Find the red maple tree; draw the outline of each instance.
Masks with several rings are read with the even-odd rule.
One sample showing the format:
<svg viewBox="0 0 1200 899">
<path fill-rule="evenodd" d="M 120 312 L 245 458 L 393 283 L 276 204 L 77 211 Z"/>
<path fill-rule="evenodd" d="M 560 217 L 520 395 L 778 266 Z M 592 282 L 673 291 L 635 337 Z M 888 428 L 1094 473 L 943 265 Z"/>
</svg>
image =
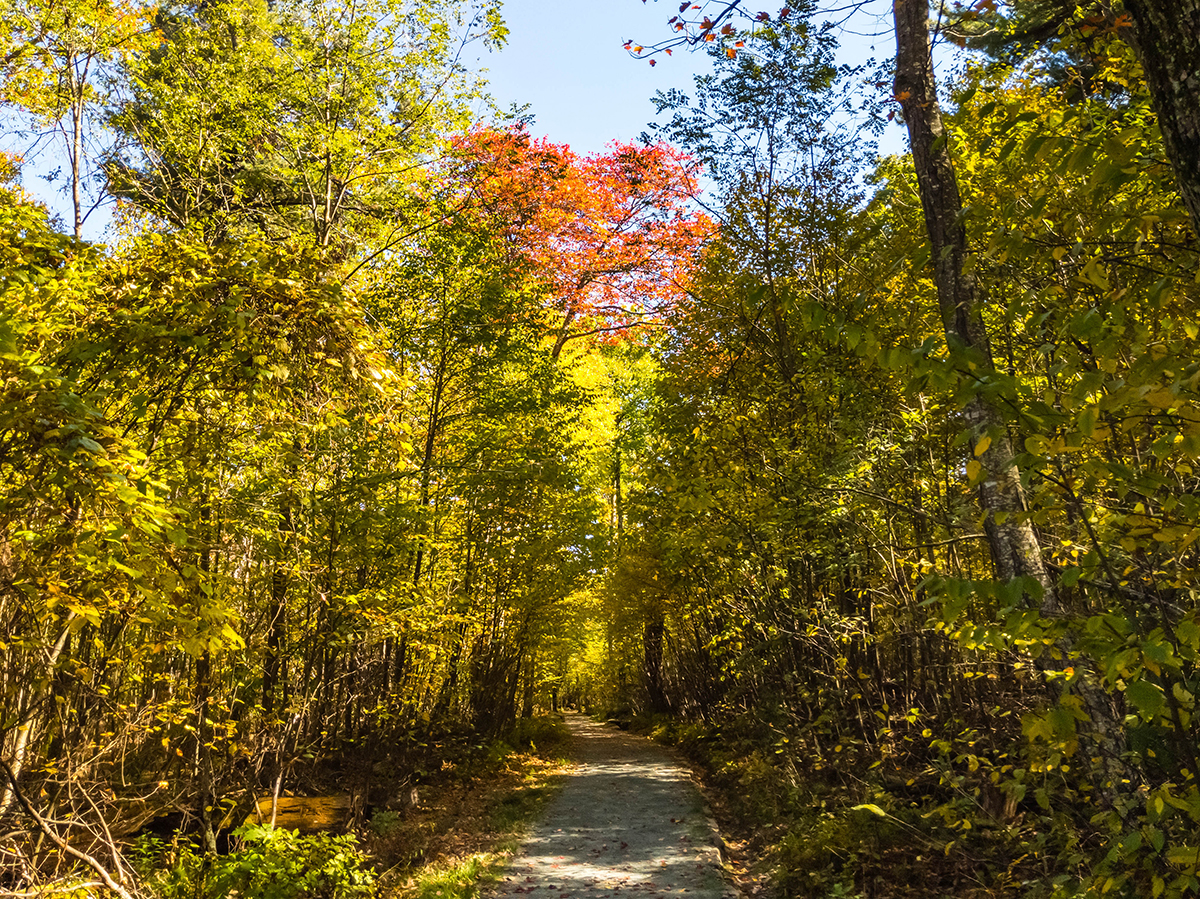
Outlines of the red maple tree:
<svg viewBox="0 0 1200 899">
<path fill-rule="evenodd" d="M 510 263 L 539 287 L 552 314 L 553 357 L 557 359 L 567 341 L 588 335 L 626 335 L 631 328 L 655 323 L 683 295 L 702 243 L 714 228 L 710 219 L 695 209 L 698 167 L 687 155 L 665 144 L 641 145 L 612 143 L 605 153 L 580 156 L 564 144 L 533 138 L 523 129 L 476 128 L 454 139 L 448 174 L 462 186 L 465 211 L 485 218 L 492 233 L 503 237 Z"/>
</svg>

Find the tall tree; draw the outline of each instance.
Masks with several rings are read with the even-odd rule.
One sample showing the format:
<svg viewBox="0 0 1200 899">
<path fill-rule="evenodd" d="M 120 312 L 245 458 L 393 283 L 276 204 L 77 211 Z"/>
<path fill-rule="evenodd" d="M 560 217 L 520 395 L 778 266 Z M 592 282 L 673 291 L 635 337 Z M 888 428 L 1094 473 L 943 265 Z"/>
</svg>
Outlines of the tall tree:
<svg viewBox="0 0 1200 899">
<path fill-rule="evenodd" d="M 81 238 L 85 219 L 104 197 L 89 197 L 97 140 L 100 110 L 113 101 L 116 69 L 150 42 L 148 8 L 136 2 L 51 2 L 13 3 L 8 0 L 0 5 L 0 103 L 30 114 L 37 123 L 50 126 L 59 134 L 67 163 L 74 235 Z"/>
<path fill-rule="evenodd" d="M 1165 148 L 1175 170 L 1182 199 L 1190 214 L 1194 231 L 1200 236 L 1200 73 L 1200 2 L 1196 0 L 1125 0 L 1125 5 L 1133 20 L 1133 29 L 1147 84 L 1162 131 Z"/>
<path fill-rule="evenodd" d="M 108 166 L 115 190 L 155 216 L 179 227 L 200 222 L 216 237 L 249 229 L 276 239 L 302 231 L 318 246 L 377 253 L 407 231 L 406 189 L 435 152 L 437 137 L 466 126 L 469 103 L 479 95 L 479 81 L 460 61 L 465 45 L 478 40 L 489 46 L 501 45 L 505 34 L 496 2 L 422 2 L 412 9 L 396 0 L 365 0 L 335 5 L 298 0 L 275 5 L 252 0 L 166 6 L 158 13 L 164 41 L 129 64 L 130 95 L 111 118 L 126 143 Z"/>
<path fill-rule="evenodd" d="M 569 340 L 598 335 L 613 335 L 660 320 L 661 314 L 683 295 L 687 277 L 710 223 L 688 206 L 697 193 L 696 168 L 687 157 L 665 144 L 612 146 L 608 151 L 580 158 L 566 146 L 532 138 L 520 128 L 506 130 L 476 129 L 457 139 L 449 176 L 464 194 L 464 208 L 503 233 L 511 254 L 510 262 L 547 300 L 546 312 L 552 357 L 557 359 Z"/>
<path fill-rule="evenodd" d="M 980 288 L 972 268 L 968 266 L 969 253 L 960 192 L 952 161 L 950 140 L 943 125 L 930 41 L 928 0 L 896 0 L 893 4 L 896 45 L 895 95 L 903 110 L 929 238 L 939 305 L 947 339 L 982 385 L 995 370 L 990 343 L 980 310 Z M 977 391 L 966 409 L 973 432 L 973 447 L 986 473 L 979 478 L 980 502 L 987 516 L 985 523 L 998 575 L 1005 580 L 1028 576 L 1040 585 L 1042 610 L 1050 616 L 1060 612 L 1054 586 L 1045 566 L 1034 530 L 1027 516 L 1019 472 L 1013 461 L 1015 453 L 1004 422 L 990 408 L 982 393 Z"/>
</svg>

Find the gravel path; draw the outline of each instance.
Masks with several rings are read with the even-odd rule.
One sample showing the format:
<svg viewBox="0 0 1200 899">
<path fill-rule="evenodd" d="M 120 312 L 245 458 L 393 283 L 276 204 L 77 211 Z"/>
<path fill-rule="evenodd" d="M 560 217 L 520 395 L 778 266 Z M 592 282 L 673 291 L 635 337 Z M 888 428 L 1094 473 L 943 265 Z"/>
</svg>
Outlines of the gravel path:
<svg viewBox="0 0 1200 899">
<path fill-rule="evenodd" d="M 724 877 L 717 848 L 718 837 L 686 770 L 652 741 L 592 721 L 583 716 L 568 714 L 565 719 L 574 737 L 576 767 L 531 834 L 493 894 L 493 899 L 662 899 L 687 895 L 691 899 L 729 899 L 733 894 Z"/>
</svg>

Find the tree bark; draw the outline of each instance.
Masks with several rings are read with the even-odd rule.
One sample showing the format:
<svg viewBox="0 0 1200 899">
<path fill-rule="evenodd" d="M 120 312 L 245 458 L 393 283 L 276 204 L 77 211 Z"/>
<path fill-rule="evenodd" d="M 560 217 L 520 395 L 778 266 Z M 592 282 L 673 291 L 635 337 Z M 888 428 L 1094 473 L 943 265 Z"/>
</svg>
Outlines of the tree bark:
<svg viewBox="0 0 1200 899">
<path fill-rule="evenodd" d="M 961 219 L 961 198 L 941 117 L 931 53 L 927 0 L 893 0 L 897 48 L 895 92 L 904 112 L 934 264 L 938 300 L 948 343 L 966 356 L 982 376 L 993 369 L 985 325 L 980 314 L 977 285 L 973 274 L 965 268 L 968 252 L 965 226 Z M 1043 589 L 1041 614 L 1057 618 L 1062 610 L 1031 525 L 1026 519 L 1023 493 L 1003 419 L 978 394 L 966 409 L 973 431 L 973 448 L 984 470 L 980 499 L 996 574 L 1002 580 L 1024 575 L 1036 579 Z M 1075 690 L 1090 720 L 1082 736 L 1106 780 L 1099 789 L 1111 802 L 1122 781 L 1133 778 L 1124 760 L 1125 734 L 1111 698 L 1099 684 L 1081 679 Z M 1044 652 L 1035 663 L 1046 674 L 1066 667 L 1071 640 L 1061 639 L 1055 648 L 1063 658 L 1051 659 Z"/>
<path fill-rule="evenodd" d="M 429 511 L 432 480 L 432 461 L 436 445 L 437 433 L 441 424 L 443 395 L 446 387 L 449 356 L 449 349 L 443 348 L 439 361 L 430 406 L 428 426 L 421 462 L 420 507 L 423 513 Z M 425 554 L 426 537 L 430 532 L 429 522 L 421 522 L 414 562 L 412 580 L 414 586 L 419 585 Z"/>
<path fill-rule="evenodd" d="M 210 651 L 206 649 L 195 661 L 196 686 L 195 691 L 196 725 L 195 735 L 196 745 L 195 761 L 196 777 L 199 786 L 198 813 L 202 846 L 208 856 L 215 856 L 217 852 L 213 812 L 217 805 L 213 777 L 212 742 L 214 736 L 211 722 L 212 660 Z M 213 531 L 211 495 L 206 488 L 201 494 L 199 512 L 199 531 L 202 543 L 198 563 L 201 581 L 197 583 L 195 593 L 197 609 L 204 605 L 205 596 L 200 587 L 204 581 L 211 582 L 213 563 Z M 202 458 L 201 463 L 205 469 L 207 460 Z"/>
<path fill-rule="evenodd" d="M 4 761 L 9 778 L 0 797 L 0 817 L 6 813 L 19 792 L 19 780 L 25 766 L 32 734 L 36 728 L 38 710 L 43 706 L 36 681 L 22 687 L 18 695 L 17 707 L 20 711 L 17 717 L 11 767 Z M 70 612 L 64 622 L 64 628 L 49 653 L 44 666 L 46 680 L 50 679 L 70 638 L 72 621 L 76 618 L 76 612 Z M 3 742 L 0 740 L 0 755 L 3 751 Z"/>
<path fill-rule="evenodd" d="M 270 617 L 262 680 L 262 704 L 264 711 L 269 715 L 275 711 L 276 692 L 285 674 L 282 658 L 286 636 L 287 601 L 290 584 L 288 555 L 292 545 L 293 527 L 291 497 L 289 493 L 281 499 L 279 531 L 276 556 L 272 561 L 270 592 Z"/>
<path fill-rule="evenodd" d="M 669 705 L 663 683 L 662 670 L 665 633 L 665 621 L 661 612 L 650 612 L 644 623 L 643 638 L 643 672 L 651 711 L 655 713 L 665 713 L 669 711 Z"/>
<path fill-rule="evenodd" d="M 940 110 L 932 60 L 926 0 L 893 0 L 897 47 L 895 95 L 903 110 L 932 254 L 939 307 L 948 343 L 986 374 L 992 367 L 988 336 L 980 311 L 979 292 L 974 275 L 965 267 L 968 258 L 967 235 L 961 217 L 962 203 Z M 1059 613 L 1054 585 L 1045 566 L 1036 537 L 1024 515 L 1025 503 L 1018 470 L 1012 461 L 1014 454 L 1004 423 L 979 395 L 965 409 L 973 431 L 973 447 L 984 472 L 979 497 L 986 516 L 985 527 L 997 576 L 1005 581 L 1020 576 L 1033 577 L 1043 589 L 1042 610 L 1046 615 Z"/>
<path fill-rule="evenodd" d="M 67 66 L 71 75 L 70 81 L 72 118 L 72 133 L 70 151 L 72 201 L 73 205 L 73 234 L 77 240 L 82 239 L 83 221 L 82 177 L 83 155 L 83 113 L 84 107 L 83 86 L 76 84 L 73 66 Z"/>
<path fill-rule="evenodd" d="M 1125 5 L 1133 20 L 1136 47 L 1143 66 L 1152 102 L 1158 117 L 1167 154 L 1174 168 L 1181 196 L 1188 210 L 1195 232 L 1200 236 L 1200 0 L 1125 0 Z"/>
</svg>

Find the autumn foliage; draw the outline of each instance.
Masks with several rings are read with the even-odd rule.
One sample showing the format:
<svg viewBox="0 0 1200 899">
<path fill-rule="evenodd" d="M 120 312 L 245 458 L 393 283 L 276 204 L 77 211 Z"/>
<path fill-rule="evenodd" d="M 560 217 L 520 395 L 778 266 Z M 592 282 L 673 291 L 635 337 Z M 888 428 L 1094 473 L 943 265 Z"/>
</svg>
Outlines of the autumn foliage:
<svg viewBox="0 0 1200 899">
<path fill-rule="evenodd" d="M 663 143 L 646 146 L 613 142 L 605 153 L 580 156 L 564 144 L 533 138 L 524 129 L 477 128 L 455 138 L 445 177 L 461 191 L 463 213 L 502 237 L 509 263 L 526 275 L 544 298 L 556 357 L 569 339 L 594 335 L 627 335 L 631 328 L 655 323 L 683 295 L 701 245 L 714 226 L 692 203 L 697 193 L 697 166 L 690 157 Z"/>
</svg>

